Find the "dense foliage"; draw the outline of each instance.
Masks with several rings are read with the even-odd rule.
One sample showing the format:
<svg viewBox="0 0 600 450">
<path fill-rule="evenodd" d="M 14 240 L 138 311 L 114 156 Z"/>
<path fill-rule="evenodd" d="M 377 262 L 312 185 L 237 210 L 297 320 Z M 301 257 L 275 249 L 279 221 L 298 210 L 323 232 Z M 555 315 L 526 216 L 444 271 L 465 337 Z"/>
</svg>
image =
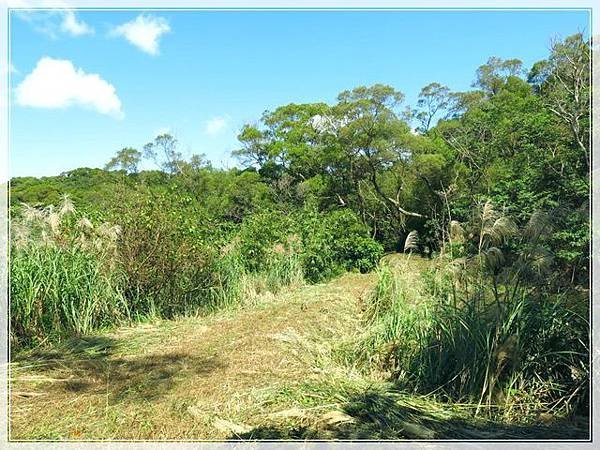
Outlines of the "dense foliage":
<svg viewBox="0 0 600 450">
<path fill-rule="evenodd" d="M 419 282 L 423 287 L 408 295 L 409 279 L 400 283 L 385 269 L 369 305 L 370 334 L 360 355 L 370 361 L 387 348 L 387 365 L 404 386 L 422 393 L 436 392 L 448 400 L 473 402 L 491 410 L 498 404 L 529 413 L 532 408 L 569 412 L 586 405 L 589 347 L 589 305 L 590 43 L 580 33 L 553 43 L 549 57 L 526 71 L 519 60 L 491 58 L 477 70 L 472 92 L 453 92 L 438 82 L 423 87 L 416 107 L 403 106 L 404 95 L 391 86 L 378 84 L 342 92 L 334 103 L 289 104 L 264 113 L 258 124 L 244 126 L 239 135 L 240 147 L 235 153 L 243 169 L 215 170 L 200 154 L 184 158 L 174 137 L 163 133 L 141 149 L 122 148 L 103 169 L 80 168 L 54 177 L 12 179 L 11 184 L 11 338 L 17 347 L 151 315 L 172 317 L 237 303 L 257 292 L 273 291 L 303 282 L 321 282 L 348 270 L 367 272 L 376 267 L 384 251 L 416 252 L 437 259 L 437 268 Z M 156 163 L 157 170 L 139 170 L 142 159 Z"/>
</svg>

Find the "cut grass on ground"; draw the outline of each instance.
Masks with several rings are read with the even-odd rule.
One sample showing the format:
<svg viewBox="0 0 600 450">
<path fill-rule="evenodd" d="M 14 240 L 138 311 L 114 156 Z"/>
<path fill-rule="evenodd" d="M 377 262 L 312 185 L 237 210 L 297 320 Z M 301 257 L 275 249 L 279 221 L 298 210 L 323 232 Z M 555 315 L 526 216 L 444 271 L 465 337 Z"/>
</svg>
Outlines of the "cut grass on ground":
<svg viewBox="0 0 600 450">
<path fill-rule="evenodd" d="M 11 397 L 10 428 L 12 440 L 68 439 L 173 439 L 208 440 L 241 439 L 428 439 L 578 438 L 588 424 L 570 424 L 567 435 L 564 427 L 536 425 L 525 427 L 472 420 L 467 409 L 440 404 L 400 392 L 380 374 L 365 374 L 340 355 L 339 349 L 351 344 L 362 331 L 363 302 L 375 283 L 376 274 L 347 274 L 329 283 L 310 286 L 259 298 L 247 307 L 226 310 L 207 317 L 163 321 L 119 329 L 109 333 L 71 340 L 53 349 L 40 349 L 16 355 L 11 366 Z M 412 256 L 408 263 L 418 271 L 427 266 L 427 261 Z M 394 256 L 389 263 L 405 265 L 402 256 Z"/>
</svg>

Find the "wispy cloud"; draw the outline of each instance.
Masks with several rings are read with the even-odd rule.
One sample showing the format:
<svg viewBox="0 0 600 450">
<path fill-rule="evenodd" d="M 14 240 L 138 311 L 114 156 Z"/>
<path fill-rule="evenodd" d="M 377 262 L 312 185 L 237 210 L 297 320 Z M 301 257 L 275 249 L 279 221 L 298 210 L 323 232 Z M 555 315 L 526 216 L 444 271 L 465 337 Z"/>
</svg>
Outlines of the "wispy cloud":
<svg viewBox="0 0 600 450">
<path fill-rule="evenodd" d="M 223 132 L 228 126 L 229 121 L 227 117 L 215 117 L 205 122 L 204 127 L 204 132 L 210 136 L 215 136 Z"/>
<path fill-rule="evenodd" d="M 16 88 L 16 101 L 17 105 L 39 108 L 64 108 L 72 106 L 79 106 L 92 109 L 100 113 L 110 115 L 117 118 L 123 118 L 123 113 L 121 107 L 121 102 L 114 87 L 97 74 L 87 74 L 81 68 L 76 68 L 71 61 L 43 57 L 38 62 L 35 68 L 23 80 Z"/>
<path fill-rule="evenodd" d="M 80 36 L 88 34 L 93 34 L 94 30 L 90 26 L 84 22 L 78 19 L 73 11 L 68 11 L 64 13 L 62 22 L 60 28 L 62 32 L 69 34 L 73 36 Z"/>
<path fill-rule="evenodd" d="M 76 13 L 72 10 L 67 9 L 63 10 L 40 11 L 36 10 L 19 10 L 15 12 L 16 17 L 29 23 L 34 30 L 52 39 L 56 39 L 62 34 L 77 37 L 94 33 L 94 29 L 89 25 L 77 17 Z"/>
<path fill-rule="evenodd" d="M 123 24 L 113 29 L 111 34 L 115 36 L 121 36 L 141 50 L 151 55 L 157 55 L 159 52 L 159 41 L 162 35 L 171 31 L 168 21 L 161 17 L 148 16 L 141 14 L 133 20 Z"/>
</svg>

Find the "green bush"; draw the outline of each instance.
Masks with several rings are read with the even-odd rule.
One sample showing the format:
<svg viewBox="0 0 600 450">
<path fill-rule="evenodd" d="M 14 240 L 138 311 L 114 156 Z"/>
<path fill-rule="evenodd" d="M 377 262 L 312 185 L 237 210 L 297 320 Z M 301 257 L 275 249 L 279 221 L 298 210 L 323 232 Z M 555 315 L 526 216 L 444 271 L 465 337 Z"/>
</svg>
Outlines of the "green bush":
<svg viewBox="0 0 600 450">
<path fill-rule="evenodd" d="M 377 265 L 383 254 L 383 246 L 369 237 L 357 236 L 351 239 L 347 238 L 335 242 L 336 251 L 346 270 L 352 270 L 357 269 L 362 273 L 367 273 L 374 269 Z"/>
<path fill-rule="evenodd" d="M 250 272 L 256 273 L 270 271 L 273 247 L 282 246 L 290 252 L 298 255 L 298 262 L 302 265 L 303 277 L 310 282 L 317 282 L 331 278 L 346 270 L 358 270 L 366 273 L 375 267 L 383 252 L 382 246 L 371 238 L 367 229 L 352 211 L 344 210 L 325 213 L 307 207 L 291 214 L 280 211 L 266 210 L 248 217 L 242 223 L 238 236 L 240 244 L 239 249 L 245 268 Z M 299 241 L 290 247 L 290 240 L 297 236 Z"/>
<path fill-rule="evenodd" d="M 241 226 L 238 234 L 239 242 L 239 251 L 246 269 L 251 272 L 259 272 L 267 270 L 269 262 L 270 253 L 273 246 L 279 243 L 283 243 L 287 237 L 293 233 L 293 225 L 289 218 L 279 211 L 265 210 L 252 215 L 245 218 Z"/>
<path fill-rule="evenodd" d="M 358 270 L 362 272 L 367 272 L 375 268 L 383 253 L 383 247 L 369 236 L 369 229 L 361 223 L 357 215 L 350 210 L 341 210 L 325 214 L 312 211 L 303 214 L 302 218 L 297 222 L 301 223 L 304 246 L 303 264 L 306 278 L 312 282 L 316 282 L 330 278 L 346 270 Z"/>
<path fill-rule="evenodd" d="M 186 199 L 171 195 L 150 195 L 138 193 L 130 197 L 120 212 L 120 223 L 122 230 L 118 238 L 119 262 L 127 279 L 125 294 L 133 315 L 140 316 L 157 313 L 164 317 L 170 317 L 195 311 L 208 303 L 211 278 L 210 269 L 213 265 L 213 261 L 217 256 L 215 250 L 204 242 L 202 232 L 202 218 L 199 212 L 187 206 Z"/>
</svg>

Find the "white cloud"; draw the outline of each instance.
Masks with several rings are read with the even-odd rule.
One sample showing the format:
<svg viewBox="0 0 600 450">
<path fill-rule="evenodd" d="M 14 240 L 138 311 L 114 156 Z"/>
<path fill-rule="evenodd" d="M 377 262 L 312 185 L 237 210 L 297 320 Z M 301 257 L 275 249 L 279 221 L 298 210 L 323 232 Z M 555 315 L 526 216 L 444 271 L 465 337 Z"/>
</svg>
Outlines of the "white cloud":
<svg viewBox="0 0 600 450">
<path fill-rule="evenodd" d="M 159 54 L 159 40 L 162 35 L 170 31 L 170 27 L 166 19 L 159 17 L 140 15 L 133 20 L 114 28 L 111 34 L 124 37 L 132 44 L 148 54 L 155 55 Z"/>
<path fill-rule="evenodd" d="M 67 9 L 61 10 L 55 10 L 41 11 L 33 10 L 16 10 L 15 15 L 30 24 L 34 30 L 47 36 L 52 39 L 57 39 L 60 34 L 66 34 L 72 36 L 81 36 L 94 33 L 94 29 L 86 23 L 76 17 L 76 13 L 72 10 Z"/>
<path fill-rule="evenodd" d="M 86 74 L 81 68 L 75 68 L 71 61 L 55 59 L 48 57 L 44 57 L 38 61 L 33 71 L 27 75 L 24 79 L 16 88 L 16 101 L 17 105 L 39 108 L 65 108 L 71 106 L 80 106 L 93 109 L 101 113 L 122 119 L 121 102 L 116 93 L 114 86 L 104 80 L 97 74 Z"/>
<path fill-rule="evenodd" d="M 73 11 L 68 11 L 64 13 L 62 22 L 60 28 L 62 32 L 69 34 L 73 36 L 79 36 L 89 34 L 93 34 L 94 30 L 90 26 L 84 22 L 78 19 Z"/>
<path fill-rule="evenodd" d="M 228 122 L 227 118 L 221 117 L 215 117 L 205 122 L 204 129 L 205 133 L 211 136 L 216 136 L 227 128 Z"/>
</svg>

